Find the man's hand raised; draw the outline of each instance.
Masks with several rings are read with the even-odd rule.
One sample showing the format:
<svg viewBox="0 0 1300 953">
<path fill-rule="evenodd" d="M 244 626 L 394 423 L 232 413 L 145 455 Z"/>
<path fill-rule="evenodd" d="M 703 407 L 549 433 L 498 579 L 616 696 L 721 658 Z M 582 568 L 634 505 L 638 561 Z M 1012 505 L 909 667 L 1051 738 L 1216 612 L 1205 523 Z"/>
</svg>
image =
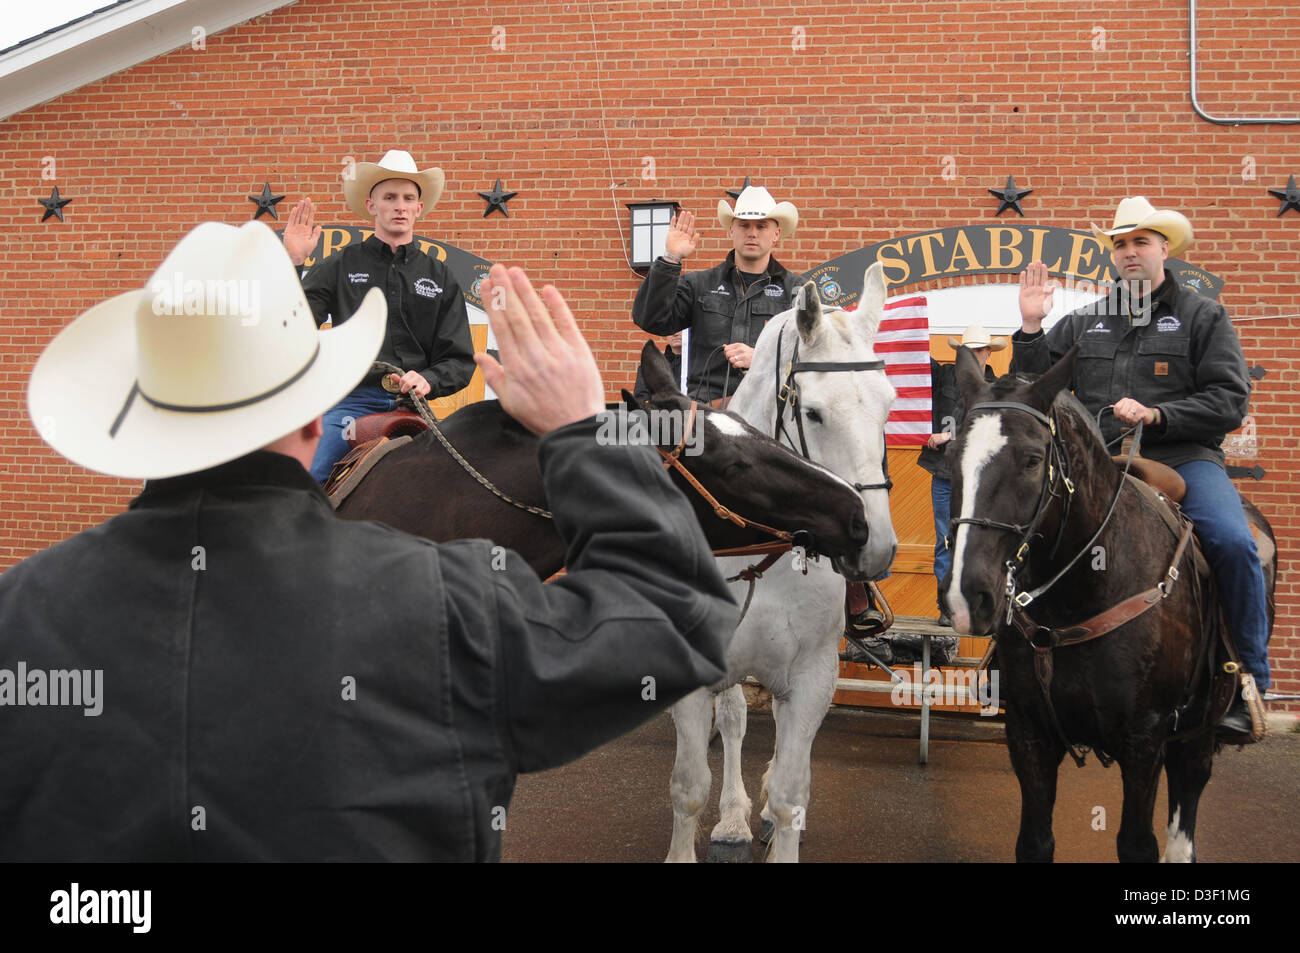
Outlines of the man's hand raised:
<svg viewBox="0 0 1300 953">
<path fill-rule="evenodd" d="M 1020 276 L 1019 306 L 1022 320 L 1022 330 L 1027 333 L 1037 333 L 1041 328 L 1042 320 L 1050 311 L 1055 285 L 1049 281 L 1047 267 L 1040 261 L 1033 261 Z"/>
<path fill-rule="evenodd" d="M 604 409 L 604 386 L 590 350 L 560 292 L 551 285 L 544 286 L 540 298 L 522 268 L 493 265 L 480 293 L 499 348 L 500 362 L 485 354 L 475 354 L 475 361 L 483 371 L 486 384 L 496 392 L 505 410 L 538 436 L 589 417 Z"/>
<path fill-rule="evenodd" d="M 314 225 L 314 207 L 311 199 L 307 197 L 295 204 L 289 215 L 283 234 L 284 247 L 294 265 L 300 267 L 311 253 L 319 239 L 322 231 L 321 225 Z"/>
<path fill-rule="evenodd" d="M 670 220 L 670 226 L 665 239 L 665 253 L 684 260 L 697 250 L 698 238 L 694 227 L 695 215 L 689 211 L 682 211 Z"/>
</svg>

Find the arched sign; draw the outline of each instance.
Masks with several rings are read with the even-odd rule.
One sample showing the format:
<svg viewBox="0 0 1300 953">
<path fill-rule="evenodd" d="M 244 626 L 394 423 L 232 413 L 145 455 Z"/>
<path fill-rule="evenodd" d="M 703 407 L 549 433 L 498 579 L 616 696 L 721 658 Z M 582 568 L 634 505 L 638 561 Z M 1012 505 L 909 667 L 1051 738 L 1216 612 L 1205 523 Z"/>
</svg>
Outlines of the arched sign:
<svg viewBox="0 0 1300 953">
<path fill-rule="evenodd" d="M 1051 274 L 1079 290 L 1100 292 L 1116 278 L 1109 252 L 1090 232 L 1054 227 L 1007 224 L 972 224 L 904 235 L 879 242 L 830 260 L 803 276 L 816 282 L 823 301 L 844 308 L 856 303 L 866 269 L 877 260 L 883 263 L 887 282 L 893 288 L 972 275 L 1020 273 L 1030 261 L 1043 260 Z M 1208 297 L 1217 298 L 1224 284 L 1223 280 L 1181 260 L 1170 258 L 1165 265 L 1177 281 Z"/>
</svg>

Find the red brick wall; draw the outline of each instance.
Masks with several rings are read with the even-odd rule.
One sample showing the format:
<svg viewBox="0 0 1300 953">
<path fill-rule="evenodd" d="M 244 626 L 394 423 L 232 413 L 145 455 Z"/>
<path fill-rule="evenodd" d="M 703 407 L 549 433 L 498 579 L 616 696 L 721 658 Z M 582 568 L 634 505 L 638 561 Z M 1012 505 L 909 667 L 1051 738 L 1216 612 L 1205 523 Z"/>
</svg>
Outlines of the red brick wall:
<svg viewBox="0 0 1300 953">
<path fill-rule="evenodd" d="M 1072 226 L 1107 218 L 1120 196 L 1139 193 L 1188 213 L 1200 237 L 1187 259 L 1229 281 L 1222 297 L 1236 320 L 1249 361 L 1269 368 L 1254 401 L 1268 478 L 1242 488 L 1269 513 L 1281 539 L 1280 614 L 1272 650 L 1280 689 L 1300 691 L 1297 464 L 1291 450 L 1300 428 L 1294 397 L 1300 366 L 1300 296 L 1294 280 L 1300 213 L 1276 217 L 1278 203 L 1265 192 L 1300 174 L 1300 140 L 1295 126 L 1215 126 L 1195 117 L 1188 102 L 1187 13 L 1183 0 L 1098 11 L 1074 2 L 787 3 L 744 14 L 717 0 L 551 4 L 495 3 L 489 13 L 455 4 L 305 0 L 259 19 L 61 97 L 0 123 L 0 228 L 7 237 L 0 299 L 0 568 L 120 509 L 134 487 L 88 475 L 42 447 L 25 418 L 25 377 L 40 348 L 72 315 L 111 294 L 140 286 L 171 245 L 200 219 L 245 220 L 264 181 L 291 196 L 312 195 L 326 220 L 347 221 L 338 179 L 346 156 L 369 160 L 397 145 L 446 170 L 449 188 L 422 230 L 491 259 L 517 262 L 562 287 L 582 318 L 613 390 L 632 378 L 638 334 L 627 316 L 637 280 L 623 261 L 624 202 L 669 197 L 700 213 L 705 229 L 698 262 L 715 262 L 727 249 L 711 209 L 747 175 L 800 207 L 801 231 L 780 248 L 780 259 L 799 270 L 891 235 L 989 219 L 996 202 L 985 190 L 1012 175 L 1035 193 L 1023 202 L 1028 222 Z M 1300 10 L 1279 18 L 1268 0 L 1201 0 L 1201 98 L 1211 114 L 1294 114 L 1300 94 Z M 43 156 L 53 156 L 68 221 L 38 224 Z M 483 218 L 479 197 L 498 177 L 519 194 L 506 217 Z M 643 156 L 654 158 L 656 181 L 645 181 Z"/>
</svg>

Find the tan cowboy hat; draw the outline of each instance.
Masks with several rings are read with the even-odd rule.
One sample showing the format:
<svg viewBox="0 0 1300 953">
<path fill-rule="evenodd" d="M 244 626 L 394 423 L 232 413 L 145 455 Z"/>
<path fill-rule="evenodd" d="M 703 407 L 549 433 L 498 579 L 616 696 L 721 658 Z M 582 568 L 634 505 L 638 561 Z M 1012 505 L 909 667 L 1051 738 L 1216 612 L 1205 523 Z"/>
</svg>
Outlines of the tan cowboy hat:
<svg viewBox="0 0 1300 953">
<path fill-rule="evenodd" d="M 973 350 L 986 347 L 993 351 L 1003 350 L 1007 345 L 1007 339 L 1003 337 L 990 337 L 981 324 L 972 324 L 965 329 L 960 340 L 951 336 L 947 338 L 948 344 L 955 349 L 961 345 Z"/>
<path fill-rule="evenodd" d="M 40 437 L 64 457 L 91 470 L 132 479 L 162 478 L 198 471 L 245 455 L 314 420 L 351 390 L 367 372 L 384 338 L 387 308 L 381 289 L 371 289 L 356 312 L 334 328 L 319 332 L 293 266 L 277 235 L 262 222 L 249 222 L 238 228 L 212 221 L 196 226 L 168 255 L 143 290 L 127 292 L 100 303 L 75 319 L 52 340 L 35 364 L 28 390 L 28 410 Z"/>
<path fill-rule="evenodd" d="M 445 185 L 445 176 L 441 168 L 434 167 L 418 172 L 414 160 L 408 152 L 397 150 L 389 150 L 378 163 L 356 163 L 353 177 L 344 180 L 343 189 L 345 201 L 351 211 L 363 219 L 372 220 L 376 217 L 367 210 L 366 201 L 377 184 L 393 178 L 410 180 L 418 186 L 423 207 L 420 217 L 434 206 L 440 197 Z"/>
<path fill-rule="evenodd" d="M 783 237 L 789 237 L 794 234 L 798 220 L 798 211 L 792 203 L 786 202 L 777 203 L 764 187 L 750 186 L 742 191 L 737 199 L 734 211 L 724 200 L 720 200 L 718 206 L 718 219 L 724 230 L 729 229 L 733 219 L 752 220 L 774 219 L 781 228 Z"/>
<path fill-rule="evenodd" d="M 1103 230 L 1094 223 L 1090 227 L 1100 243 L 1108 249 L 1113 249 L 1113 236 L 1141 229 L 1156 231 L 1169 241 L 1168 257 L 1177 257 L 1190 246 L 1193 240 L 1193 231 L 1190 221 L 1181 213 L 1171 210 L 1157 210 L 1143 195 L 1122 199 L 1115 212 L 1114 225 L 1110 230 Z"/>
</svg>

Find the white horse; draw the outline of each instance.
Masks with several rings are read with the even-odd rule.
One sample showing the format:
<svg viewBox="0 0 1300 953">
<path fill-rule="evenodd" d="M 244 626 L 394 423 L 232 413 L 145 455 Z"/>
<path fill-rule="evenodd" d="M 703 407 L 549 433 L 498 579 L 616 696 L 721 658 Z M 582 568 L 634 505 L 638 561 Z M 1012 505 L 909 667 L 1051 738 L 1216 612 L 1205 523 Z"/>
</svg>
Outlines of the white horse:
<svg viewBox="0 0 1300 953">
<path fill-rule="evenodd" d="M 740 759 L 748 709 L 739 681 L 751 674 L 772 692 L 776 735 L 775 752 L 763 780 L 763 829 L 771 832 L 768 860 L 797 862 L 800 833 L 806 826 L 811 782 L 810 757 L 813 739 L 831 703 L 838 671 L 838 644 L 844 628 L 845 579 L 822 560 L 809 560 L 807 575 L 792 568 L 792 554 L 786 554 L 757 582 L 752 601 L 729 646 L 727 680 L 687 696 L 671 708 L 677 731 L 677 753 L 671 784 L 675 821 L 668 862 L 694 862 L 698 818 L 708 797 L 712 780 L 706 755 L 716 700 L 716 719 L 725 747 L 720 820 L 710 837 L 710 860 L 748 860 L 751 854 L 750 802 L 741 780 Z M 871 537 L 855 558 L 840 561 L 839 568 L 853 579 L 876 579 L 889 568 L 896 551 L 884 471 L 884 427 L 895 393 L 872 349 L 882 316 L 886 288 L 879 262 L 867 270 L 860 304 L 852 314 L 839 309 L 824 311 L 812 281 L 803 286 L 796 307 L 770 320 L 756 344 L 751 369 L 727 408 L 767 435 L 778 433 L 778 387 L 787 383 L 791 362 L 798 402 L 781 407 L 783 432 L 795 449 L 852 483 L 863 499 Z M 757 561 L 754 557 L 719 558 L 719 567 L 727 578 Z M 799 369 L 799 363 L 851 365 L 869 363 L 870 368 Z M 743 605 L 749 584 L 733 583 L 736 599 Z"/>
</svg>

